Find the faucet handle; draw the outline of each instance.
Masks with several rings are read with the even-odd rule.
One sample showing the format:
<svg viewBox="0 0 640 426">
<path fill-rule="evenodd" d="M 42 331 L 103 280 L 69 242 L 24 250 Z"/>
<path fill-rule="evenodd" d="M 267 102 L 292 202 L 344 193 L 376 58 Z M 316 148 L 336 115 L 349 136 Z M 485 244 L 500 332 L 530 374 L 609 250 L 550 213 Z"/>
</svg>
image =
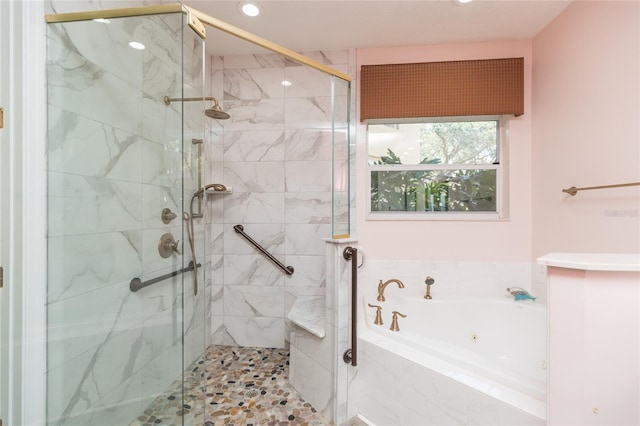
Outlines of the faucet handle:
<svg viewBox="0 0 640 426">
<path fill-rule="evenodd" d="M 391 328 L 390 326 L 390 330 L 395 331 L 400 331 L 398 323 L 398 318 L 396 317 L 400 316 L 404 318 L 408 317 L 407 316 L 406 314 L 403 314 L 397 311 L 393 311 L 392 314 L 393 314 Z"/>
<path fill-rule="evenodd" d="M 171 221 L 177 217 L 177 215 L 168 208 L 164 208 L 161 213 L 161 219 L 164 224 L 169 224 Z"/>
<path fill-rule="evenodd" d="M 382 307 L 378 305 L 373 305 L 369 303 L 368 302 L 368 306 L 374 308 L 376 308 L 376 316 L 374 322 L 375 325 L 381 325 L 383 324 L 381 312 Z"/>
</svg>

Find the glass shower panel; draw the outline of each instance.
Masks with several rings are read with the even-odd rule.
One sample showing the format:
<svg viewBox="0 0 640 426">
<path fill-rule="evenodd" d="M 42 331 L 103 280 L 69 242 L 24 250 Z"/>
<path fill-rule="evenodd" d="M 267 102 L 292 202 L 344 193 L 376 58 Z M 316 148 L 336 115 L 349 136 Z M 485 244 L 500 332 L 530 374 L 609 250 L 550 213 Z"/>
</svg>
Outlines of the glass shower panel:
<svg viewBox="0 0 640 426">
<path fill-rule="evenodd" d="M 162 96 L 183 91 L 183 35 L 185 24 L 183 14 L 160 15 L 48 24 L 48 178 L 47 423 L 59 425 L 76 424 L 129 424 L 142 416 L 154 399 L 163 397 L 182 409 L 183 335 L 183 281 L 189 279 L 189 273 L 166 279 L 136 292 L 129 291 L 130 280 L 137 277 L 144 281 L 186 267 L 181 255 L 172 252 L 167 258 L 160 257 L 158 248 L 161 237 L 167 233 L 183 241 L 183 121 L 181 104 L 165 106 Z M 172 222 L 164 224 L 160 215 L 166 207 L 178 216 Z M 165 392 L 177 383 L 180 389 L 168 398 Z"/>
<path fill-rule="evenodd" d="M 350 115 L 350 82 L 331 75 L 333 96 L 332 121 L 332 221 L 332 238 L 344 238 L 350 236 L 350 135 L 349 131 Z"/>
<path fill-rule="evenodd" d="M 212 105 L 211 101 L 186 101 L 182 103 L 183 119 L 184 160 L 183 169 L 184 175 L 183 187 L 184 211 L 193 217 L 195 258 L 197 263 L 201 265 L 197 270 L 197 284 L 192 271 L 184 276 L 183 307 L 183 329 L 184 345 L 183 349 L 184 375 L 182 386 L 184 401 L 182 408 L 177 410 L 183 413 L 184 424 L 204 425 L 205 398 L 203 394 L 205 385 L 204 364 L 209 332 L 206 328 L 206 318 L 210 303 L 210 290 L 206 287 L 205 216 L 207 197 L 206 193 L 190 202 L 194 194 L 206 183 L 203 176 L 205 149 L 207 143 L 204 134 L 206 124 L 204 110 Z M 183 36 L 183 81 L 182 88 L 176 87 L 177 91 L 171 91 L 168 95 L 186 98 L 202 98 L 205 91 L 205 60 L 204 41 L 186 25 Z M 186 267 L 193 259 L 186 226 L 182 238 L 184 251 L 183 256 Z M 167 413 L 163 413 L 165 422 L 169 424 L 178 422 L 181 416 L 175 416 L 176 409 Z"/>
</svg>

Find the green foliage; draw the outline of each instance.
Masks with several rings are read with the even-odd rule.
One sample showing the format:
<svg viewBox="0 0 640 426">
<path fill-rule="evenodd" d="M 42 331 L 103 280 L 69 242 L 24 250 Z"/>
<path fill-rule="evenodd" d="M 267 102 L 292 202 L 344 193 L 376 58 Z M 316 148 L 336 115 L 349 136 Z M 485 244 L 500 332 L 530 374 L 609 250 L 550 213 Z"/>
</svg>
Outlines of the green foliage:
<svg viewBox="0 0 640 426">
<path fill-rule="evenodd" d="M 402 164 L 401 160 L 390 148 L 386 151 L 388 152 L 388 156 L 382 156 L 380 161 L 373 163 L 378 165 L 387 164 Z"/>
<path fill-rule="evenodd" d="M 421 128 L 421 155 L 426 158 L 440 158 L 443 164 L 489 164 L 496 161 L 497 122 L 493 121 L 480 121 L 476 122 L 454 122 L 424 123 Z"/>
<path fill-rule="evenodd" d="M 425 171 L 376 171 L 371 174 L 371 202 L 373 211 L 495 211 L 496 203 L 496 170 L 479 170 L 459 169 L 461 170 Z M 388 150 L 388 155 L 382 157 L 378 165 L 387 164 L 402 164 L 399 158 L 392 150 Z M 423 160 L 422 164 L 439 164 L 439 159 Z M 444 208 L 441 204 L 442 195 L 446 201 Z"/>
<path fill-rule="evenodd" d="M 419 133 L 420 151 L 420 164 L 459 164 L 461 168 L 454 170 L 395 170 L 375 171 L 371 173 L 371 203 L 373 211 L 496 211 L 496 170 L 475 170 L 465 169 L 465 165 L 474 164 L 491 164 L 497 162 L 497 140 L 498 122 L 490 121 L 471 121 L 408 124 L 400 125 L 399 130 L 407 136 Z M 386 154 L 372 164 L 376 165 L 402 165 L 402 159 L 388 147 Z"/>
</svg>

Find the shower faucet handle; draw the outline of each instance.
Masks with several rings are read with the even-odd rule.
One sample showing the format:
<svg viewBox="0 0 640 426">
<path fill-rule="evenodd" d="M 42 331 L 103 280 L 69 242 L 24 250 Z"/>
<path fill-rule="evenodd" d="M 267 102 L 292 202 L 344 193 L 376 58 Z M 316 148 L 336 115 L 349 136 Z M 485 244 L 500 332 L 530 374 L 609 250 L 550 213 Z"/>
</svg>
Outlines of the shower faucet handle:
<svg viewBox="0 0 640 426">
<path fill-rule="evenodd" d="M 164 208 L 161 213 L 161 219 L 164 224 L 169 224 L 172 220 L 176 218 L 178 216 L 173 212 L 172 212 L 170 208 Z"/>
<path fill-rule="evenodd" d="M 175 242 L 170 245 L 171 249 L 176 253 L 179 255 L 182 255 L 181 251 L 179 249 L 179 240 L 176 240 Z"/>
<path fill-rule="evenodd" d="M 174 240 L 174 237 L 170 233 L 166 233 L 162 235 L 158 244 L 158 252 L 162 258 L 166 258 L 170 257 L 174 253 L 179 255 L 183 255 L 179 249 L 179 241 Z"/>
</svg>

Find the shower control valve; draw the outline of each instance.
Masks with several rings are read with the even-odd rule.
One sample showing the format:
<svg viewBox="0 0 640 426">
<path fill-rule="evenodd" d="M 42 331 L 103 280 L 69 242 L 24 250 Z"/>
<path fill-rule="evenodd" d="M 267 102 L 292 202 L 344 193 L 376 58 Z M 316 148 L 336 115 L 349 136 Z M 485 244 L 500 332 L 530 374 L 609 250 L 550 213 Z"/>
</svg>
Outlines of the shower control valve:
<svg viewBox="0 0 640 426">
<path fill-rule="evenodd" d="M 171 256 L 174 252 L 180 255 L 182 254 L 179 248 L 179 241 L 174 240 L 173 235 L 166 233 L 161 236 L 158 246 L 158 252 L 162 258 L 167 258 Z"/>
<path fill-rule="evenodd" d="M 168 224 L 174 219 L 178 216 L 170 210 L 172 209 L 166 208 L 165 207 L 162 211 L 161 215 L 161 219 L 164 224 Z"/>
</svg>

